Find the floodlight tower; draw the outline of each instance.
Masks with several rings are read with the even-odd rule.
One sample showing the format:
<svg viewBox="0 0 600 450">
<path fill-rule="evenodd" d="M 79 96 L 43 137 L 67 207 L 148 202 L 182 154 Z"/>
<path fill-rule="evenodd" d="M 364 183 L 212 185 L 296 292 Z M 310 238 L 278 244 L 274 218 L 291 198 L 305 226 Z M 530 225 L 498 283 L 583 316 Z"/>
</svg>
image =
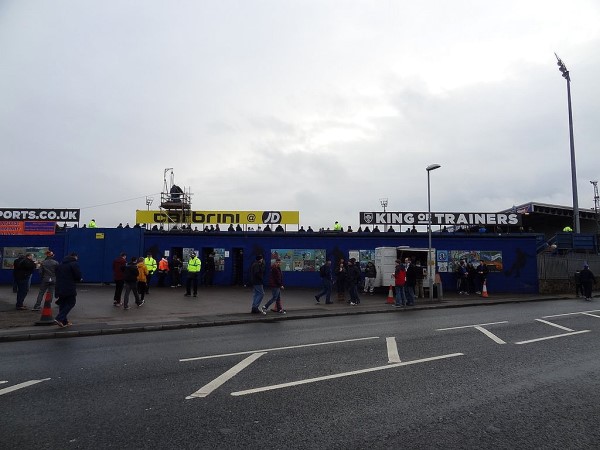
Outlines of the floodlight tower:
<svg viewBox="0 0 600 450">
<path fill-rule="evenodd" d="M 597 234 L 600 234 L 600 218 L 599 214 L 600 206 L 600 198 L 598 188 L 598 182 L 597 180 L 595 181 L 590 181 L 594 188 L 594 208 L 596 220 L 597 230 Z"/>
<path fill-rule="evenodd" d="M 571 169 L 573 204 L 573 213 L 574 233 L 580 233 L 580 223 L 578 201 L 576 168 L 574 144 L 572 110 L 570 83 L 570 75 L 568 70 L 563 62 L 555 52 L 555 54 L 560 71 L 567 82 L 568 112 L 569 124 L 570 146 Z"/>
<path fill-rule="evenodd" d="M 382 207 L 383 207 L 385 213 L 388 205 L 388 198 L 380 198 L 379 200 Z"/>
</svg>

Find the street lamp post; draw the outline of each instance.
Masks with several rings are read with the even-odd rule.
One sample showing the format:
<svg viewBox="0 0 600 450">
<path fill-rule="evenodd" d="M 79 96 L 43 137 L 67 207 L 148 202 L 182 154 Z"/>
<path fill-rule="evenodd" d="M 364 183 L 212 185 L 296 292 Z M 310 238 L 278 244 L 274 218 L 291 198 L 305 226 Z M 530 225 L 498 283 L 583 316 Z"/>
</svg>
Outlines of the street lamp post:
<svg viewBox="0 0 600 450">
<path fill-rule="evenodd" d="M 572 111 L 570 83 L 570 75 L 568 70 L 563 62 L 555 52 L 557 60 L 557 64 L 562 75 L 566 79 L 567 83 L 568 109 L 569 125 L 570 147 L 571 169 L 573 203 L 573 213 L 574 233 L 580 233 L 580 223 L 578 203 L 577 184 L 576 168 L 574 144 Z"/>
<path fill-rule="evenodd" d="M 432 164 L 426 167 L 427 175 L 427 184 L 428 206 L 428 246 L 427 267 L 429 295 L 429 302 L 433 304 L 433 278 L 435 275 L 435 269 L 434 265 L 435 263 L 432 259 L 432 248 L 431 225 L 431 216 L 430 193 L 430 172 L 441 167 L 439 164 Z"/>
</svg>

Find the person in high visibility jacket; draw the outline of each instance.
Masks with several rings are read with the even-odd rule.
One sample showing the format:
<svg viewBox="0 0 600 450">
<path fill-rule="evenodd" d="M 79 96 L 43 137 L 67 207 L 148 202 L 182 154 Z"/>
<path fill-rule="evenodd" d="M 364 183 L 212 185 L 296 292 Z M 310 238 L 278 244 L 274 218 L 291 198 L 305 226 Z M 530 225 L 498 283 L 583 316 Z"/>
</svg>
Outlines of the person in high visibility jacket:
<svg viewBox="0 0 600 450">
<path fill-rule="evenodd" d="M 191 252 L 187 268 L 186 291 L 187 292 L 183 295 L 187 297 L 191 296 L 192 288 L 193 284 L 193 296 L 197 298 L 198 280 L 199 275 L 201 268 L 201 260 L 196 256 L 195 252 Z"/>
<path fill-rule="evenodd" d="M 165 285 L 165 280 L 167 275 L 169 271 L 169 263 L 165 256 L 164 255 L 160 261 L 159 260 L 158 267 L 158 287 L 164 287 Z"/>
<path fill-rule="evenodd" d="M 97 226 L 95 220 L 96 219 L 91 219 L 89 223 L 88 224 L 88 228 L 97 228 Z"/>
<path fill-rule="evenodd" d="M 565 232 L 571 232 L 574 230 L 569 226 L 568 225 L 564 227 L 562 231 Z"/>
<path fill-rule="evenodd" d="M 336 221 L 333 228 L 335 232 L 336 231 L 342 231 L 342 225 L 337 221 Z"/>
<path fill-rule="evenodd" d="M 155 259 L 153 257 L 151 252 L 148 252 L 146 258 L 144 258 L 144 264 L 145 264 L 148 271 L 146 282 L 146 287 L 145 285 L 146 292 L 145 292 L 148 296 L 149 292 L 149 288 L 151 279 L 153 275 L 157 269 L 157 263 Z"/>
</svg>

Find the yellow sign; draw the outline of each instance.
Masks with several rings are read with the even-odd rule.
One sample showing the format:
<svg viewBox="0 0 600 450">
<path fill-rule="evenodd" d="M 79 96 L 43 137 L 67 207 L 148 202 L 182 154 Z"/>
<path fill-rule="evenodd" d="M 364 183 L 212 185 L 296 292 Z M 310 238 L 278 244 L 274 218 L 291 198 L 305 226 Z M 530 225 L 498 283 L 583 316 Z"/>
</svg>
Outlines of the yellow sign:
<svg viewBox="0 0 600 450">
<path fill-rule="evenodd" d="M 172 211 L 156 211 L 136 210 L 136 223 L 142 224 L 167 223 L 206 224 L 266 224 L 272 225 L 285 224 L 299 224 L 299 211 Z"/>
<path fill-rule="evenodd" d="M 104 233 L 97 233 L 95 234 L 96 238 L 97 239 L 104 239 L 105 235 Z"/>
</svg>

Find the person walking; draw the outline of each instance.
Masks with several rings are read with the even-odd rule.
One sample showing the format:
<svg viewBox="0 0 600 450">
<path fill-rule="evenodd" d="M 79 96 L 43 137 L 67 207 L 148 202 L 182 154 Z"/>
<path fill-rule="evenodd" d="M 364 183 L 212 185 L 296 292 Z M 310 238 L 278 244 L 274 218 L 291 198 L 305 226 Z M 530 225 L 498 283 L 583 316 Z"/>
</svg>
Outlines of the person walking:
<svg viewBox="0 0 600 450">
<path fill-rule="evenodd" d="M 337 289 L 337 298 L 338 302 L 345 302 L 345 295 L 347 279 L 347 269 L 344 258 L 341 258 L 336 268 L 335 274 L 336 278 L 335 281 Z"/>
<path fill-rule="evenodd" d="M 331 298 L 332 286 L 332 281 L 331 260 L 327 260 L 321 267 L 319 271 L 323 287 L 321 292 L 318 293 L 315 297 L 317 303 L 320 303 L 320 298 L 324 295 L 326 300 L 325 304 L 332 304 Z"/>
<path fill-rule="evenodd" d="M 143 260 L 148 270 L 148 273 L 146 283 L 146 290 L 145 294 L 149 294 L 149 289 L 152 276 L 156 271 L 157 269 L 157 263 L 152 254 L 149 250 L 145 259 Z"/>
<path fill-rule="evenodd" d="M 171 281 L 171 287 L 181 287 L 181 274 L 183 263 L 177 254 L 174 254 L 172 259 L 170 263 Z"/>
<path fill-rule="evenodd" d="M 18 262 L 15 266 L 14 276 L 17 283 L 16 310 L 27 310 L 28 308 L 24 305 L 24 301 L 27 295 L 29 290 L 31 277 L 33 272 L 36 268 L 36 264 L 33 259 L 33 254 L 27 253 L 23 259 Z"/>
<path fill-rule="evenodd" d="M 167 256 L 163 256 L 159 262 L 158 265 L 158 287 L 164 287 L 165 285 L 165 280 L 169 272 L 169 263 L 166 257 Z"/>
<path fill-rule="evenodd" d="M 350 258 L 348 267 L 347 276 L 347 281 L 349 290 L 350 300 L 350 305 L 356 305 L 360 304 L 360 299 L 358 296 L 358 286 L 360 282 L 361 278 L 361 272 L 359 267 L 356 263 L 356 258 Z"/>
<path fill-rule="evenodd" d="M 55 270 L 59 263 L 54 258 L 54 254 L 51 250 L 46 252 L 46 257 L 39 267 L 40 271 L 41 281 L 40 289 L 34 306 L 31 311 L 40 311 L 42 302 L 47 290 L 50 294 L 50 298 L 54 298 L 56 279 L 56 275 Z"/>
<path fill-rule="evenodd" d="M 592 285 L 596 283 L 596 280 L 594 275 L 589 268 L 589 264 L 584 264 L 583 268 L 580 272 L 580 277 L 581 283 L 583 287 L 585 299 L 587 301 L 592 301 Z"/>
<path fill-rule="evenodd" d="M 74 252 L 64 258 L 62 262 L 56 266 L 55 272 L 56 276 L 56 286 L 55 294 L 58 299 L 56 302 L 59 306 L 59 311 L 55 318 L 55 323 L 61 328 L 69 326 L 73 324 L 68 320 L 68 315 L 75 306 L 77 293 L 76 284 L 82 280 L 82 276 L 78 262 L 78 255 Z"/>
<path fill-rule="evenodd" d="M 138 258 L 134 256 L 130 261 L 124 268 L 124 286 L 123 309 L 128 311 L 129 307 L 129 298 L 130 292 L 133 292 L 136 304 L 139 305 L 141 303 L 137 287 L 137 282 L 139 273 L 137 264 Z"/>
<path fill-rule="evenodd" d="M 137 283 L 136 285 L 139 296 L 139 301 L 135 301 L 138 306 L 142 306 L 145 302 L 144 297 L 145 299 L 145 294 L 147 287 L 147 282 L 148 270 L 143 257 L 139 257 L 137 263 L 138 274 L 137 277 Z"/>
<path fill-rule="evenodd" d="M 264 297 L 264 288 L 263 284 L 264 276 L 264 268 L 265 270 L 264 260 L 262 255 L 257 255 L 255 260 L 252 264 L 250 270 L 251 283 L 253 286 L 253 299 L 251 313 L 256 314 L 262 313 L 263 314 L 267 313 L 260 308 L 260 305 Z"/>
<path fill-rule="evenodd" d="M 112 264 L 113 274 L 113 279 L 115 283 L 115 289 L 113 301 L 115 307 L 121 306 L 121 298 L 123 290 L 124 284 L 124 269 L 127 263 L 126 256 L 125 252 L 121 252 L 119 256 L 113 260 Z"/>
<path fill-rule="evenodd" d="M 186 287 L 186 292 L 183 296 L 190 297 L 192 292 L 192 286 L 193 288 L 193 296 L 197 298 L 198 283 L 198 279 L 201 268 L 201 260 L 197 256 L 195 252 L 190 252 L 190 258 L 188 262 L 187 272 Z"/>
<path fill-rule="evenodd" d="M 271 268 L 270 278 L 269 283 L 272 290 L 272 294 L 271 298 L 265 305 L 261 307 L 261 311 L 266 314 L 268 311 L 271 304 L 276 303 L 276 312 L 282 314 L 286 314 L 286 312 L 283 308 L 281 302 L 281 291 L 284 290 L 283 279 L 281 268 L 281 260 L 277 258 Z"/>
<path fill-rule="evenodd" d="M 374 292 L 374 286 L 377 275 L 377 271 L 375 266 L 373 262 L 369 261 L 366 266 L 365 271 L 365 281 L 363 290 L 366 295 L 367 291 L 372 296 Z"/>
<path fill-rule="evenodd" d="M 405 288 L 406 280 L 406 271 L 403 265 L 400 260 L 396 260 L 395 263 L 394 282 L 395 280 L 395 295 L 396 299 L 395 303 L 395 307 L 401 307 L 405 306 L 406 302 Z"/>
</svg>

